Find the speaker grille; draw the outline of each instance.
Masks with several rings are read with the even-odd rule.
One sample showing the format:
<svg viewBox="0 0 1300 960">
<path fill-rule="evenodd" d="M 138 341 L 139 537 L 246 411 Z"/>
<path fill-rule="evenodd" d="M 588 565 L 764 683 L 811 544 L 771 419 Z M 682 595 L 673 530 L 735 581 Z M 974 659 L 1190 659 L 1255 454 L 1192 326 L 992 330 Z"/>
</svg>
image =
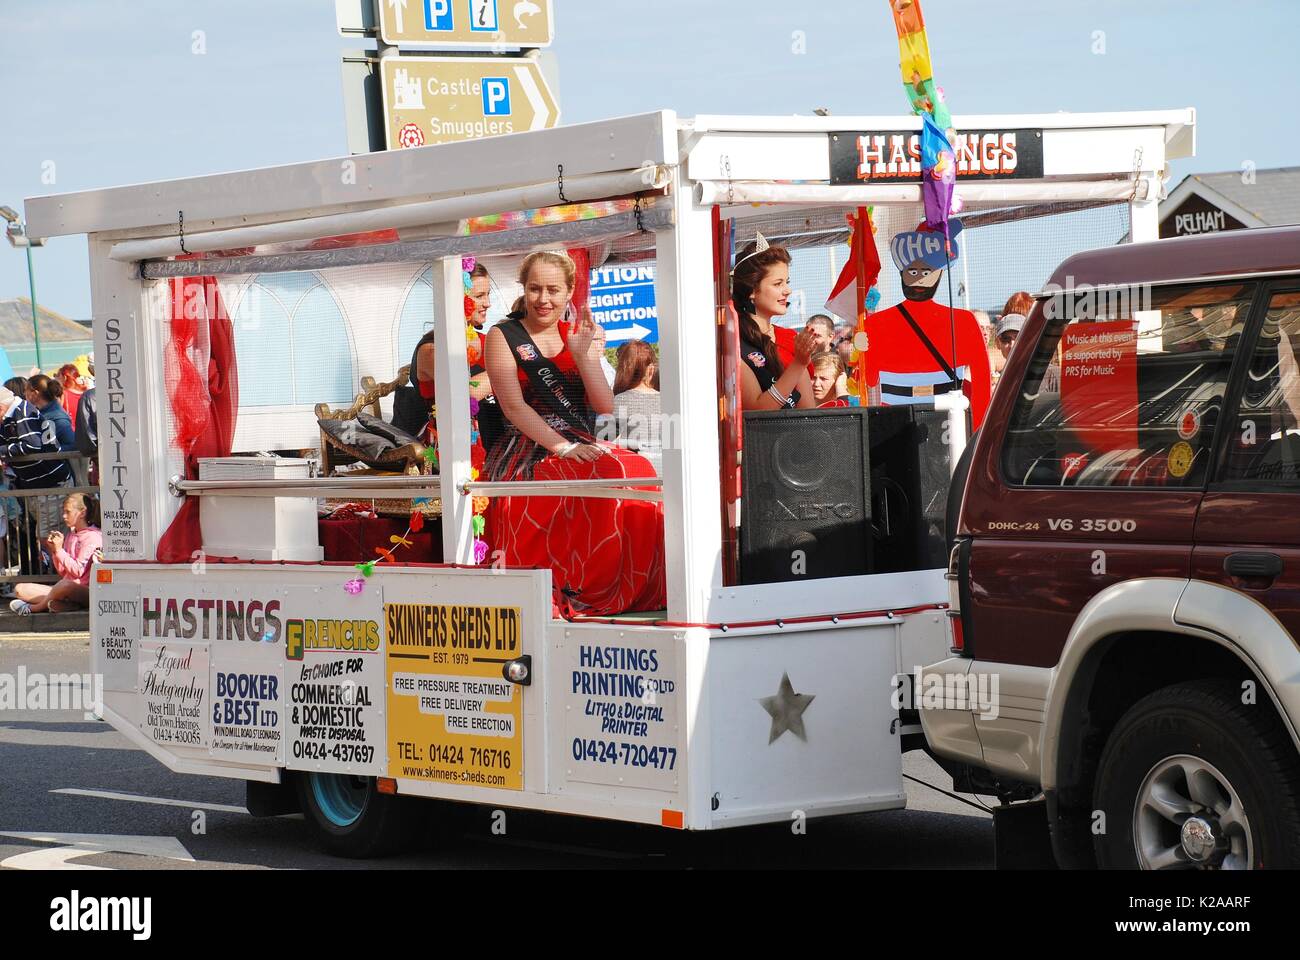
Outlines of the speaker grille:
<svg viewBox="0 0 1300 960">
<path fill-rule="evenodd" d="M 870 488 L 866 452 L 866 421 L 863 409 L 839 408 L 815 411 L 746 413 L 742 473 L 741 577 L 745 584 L 863 574 L 870 571 Z"/>
<path fill-rule="evenodd" d="M 951 475 L 951 447 L 947 440 L 947 413 L 914 406 L 869 408 L 870 456 L 873 491 L 875 573 L 943 567 L 947 561 L 945 514 Z"/>
</svg>

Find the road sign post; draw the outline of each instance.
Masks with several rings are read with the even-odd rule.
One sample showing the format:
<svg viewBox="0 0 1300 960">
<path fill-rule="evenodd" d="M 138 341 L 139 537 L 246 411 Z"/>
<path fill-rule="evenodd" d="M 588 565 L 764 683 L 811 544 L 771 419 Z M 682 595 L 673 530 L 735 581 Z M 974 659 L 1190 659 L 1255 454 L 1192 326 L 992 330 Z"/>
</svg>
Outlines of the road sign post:
<svg viewBox="0 0 1300 960">
<path fill-rule="evenodd" d="M 431 57 L 387 56 L 380 61 L 384 110 L 384 125 L 389 149 L 456 141 L 554 127 L 559 121 L 559 109 L 535 58 Z"/>
</svg>

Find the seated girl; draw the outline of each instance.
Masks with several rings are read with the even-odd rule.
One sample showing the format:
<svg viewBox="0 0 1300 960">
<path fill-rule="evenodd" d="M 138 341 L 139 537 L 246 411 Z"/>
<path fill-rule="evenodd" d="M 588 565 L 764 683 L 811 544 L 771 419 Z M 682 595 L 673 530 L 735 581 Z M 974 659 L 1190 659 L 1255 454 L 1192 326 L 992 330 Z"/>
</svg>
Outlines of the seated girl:
<svg viewBox="0 0 1300 960">
<path fill-rule="evenodd" d="M 739 318 L 741 365 L 738 371 L 742 408 L 747 411 L 815 407 L 807 368 L 816 343 L 816 335 L 806 328 L 791 337 L 791 363 L 783 362 L 778 342 L 778 329 L 771 318 L 786 314 L 791 293 L 789 278 L 790 254 L 781 246 L 769 246 L 760 233 L 757 242 L 749 245 L 737 261 L 732 273 L 732 299 Z"/>
<path fill-rule="evenodd" d="M 494 481 L 652 478 L 657 472 L 644 458 L 623 448 L 597 443 L 595 417 L 613 412 L 613 396 L 601 365 L 603 342 L 586 307 L 575 318 L 569 308 L 576 280 L 574 262 L 563 253 L 539 252 L 524 258 L 518 279 L 525 292 L 515 312 L 488 332 L 486 344 L 486 369 L 505 418 L 504 431 L 488 452 L 482 479 Z M 550 567 L 557 606 L 590 616 L 665 608 L 663 504 L 645 501 L 574 497 L 510 497 L 493 499 L 487 515 L 486 538 L 495 559 L 510 567 Z"/>
<path fill-rule="evenodd" d="M 21 615 L 48 611 L 59 612 L 88 608 L 89 604 L 89 582 L 93 563 L 101 558 L 102 535 L 99 529 L 99 507 L 97 499 L 81 494 L 72 494 L 63 501 L 62 517 L 69 531 L 67 536 L 57 530 L 50 533 L 45 542 L 55 569 L 63 578 L 55 584 L 18 583 L 15 588 L 16 599 L 11 602 L 10 609 Z"/>
<path fill-rule="evenodd" d="M 436 432 L 436 423 L 434 419 L 436 351 L 434 345 L 434 329 L 429 329 L 413 348 L 408 377 L 409 389 L 400 389 L 394 397 L 393 425 L 426 442 L 432 442 Z M 471 398 L 478 402 L 490 397 L 492 389 L 482 362 L 484 336 L 481 332 L 490 306 L 490 276 L 485 265 L 465 258 L 462 262 L 469 273 L 471 285 L 465 299 L 472 304 L 472 310 L 467 310 L 467 319 L 477 332 L 469 339 L 470 358 Z"/>
<path fill-rule="evenodd" d="M 845 383 L 845 369 L 838 352 L 828 350 L 814 354 L 811 361 L 812 373 L 811 383 L 814 401 L 818 407 L 842 407 L 857 405 L 856 398 L 850 396 L 846 390 L 840 386 Z"/>
</svg>

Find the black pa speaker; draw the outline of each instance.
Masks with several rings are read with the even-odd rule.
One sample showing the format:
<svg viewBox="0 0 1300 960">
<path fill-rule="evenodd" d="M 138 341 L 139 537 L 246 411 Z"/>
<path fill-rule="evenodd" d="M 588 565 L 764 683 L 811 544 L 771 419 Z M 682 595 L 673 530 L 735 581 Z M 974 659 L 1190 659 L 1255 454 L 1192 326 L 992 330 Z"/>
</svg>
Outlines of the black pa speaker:
<svg viewBox="0 0 1300 960">
<path fill-rule="evenodd" d="M 871 572 L 871 501 L 867 409 L 845 408 L 748 412 L 744 414 L 740 540 L 742 585 L 865 574 Z"/>
<path fill-rule="evenodd" d="M 951 479 L 951 445 L 948 441 L 948 413 L 918 406 L 868 407 L 868 425 L 873 503 L 873 572 L 893 572 L 946 567 L 948 550 L 945 522 L 947 496 Z"/>
</svg>

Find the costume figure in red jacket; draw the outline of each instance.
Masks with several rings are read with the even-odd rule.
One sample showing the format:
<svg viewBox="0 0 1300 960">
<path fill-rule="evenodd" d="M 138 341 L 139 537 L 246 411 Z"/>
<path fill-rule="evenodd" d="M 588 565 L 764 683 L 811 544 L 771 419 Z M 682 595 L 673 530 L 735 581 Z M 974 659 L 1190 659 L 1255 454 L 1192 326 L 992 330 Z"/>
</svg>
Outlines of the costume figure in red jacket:
<svg viewBox="0 0 1300 960">
<path fill-rule="evenodd" d="M 951 267 L 959 255 L 955 238 L 961 229 L 960 221 L 950 220 L 951 256 L 946 252 L 944 234 L 927 229 L 923 222 L 916 230 L 899 233 L 891 241 L 891 255 L 901 275 L 905 302 L 867 317 L 868 348 L 865 356 L 868 386 L 880 386 L 880 402 L 886 405 L 933 404 L 935 396 L 957 388 L 939 357 L 955 372 L 971 404 L 972 429 L 978 429 L 985 416 L 991 392 L 991 377 L 985 341 L 973 313 L 936 303 L 933 299 L 945 267 Z M 907 320 L 908 315 L 920 332 Z"/>
</svg>

